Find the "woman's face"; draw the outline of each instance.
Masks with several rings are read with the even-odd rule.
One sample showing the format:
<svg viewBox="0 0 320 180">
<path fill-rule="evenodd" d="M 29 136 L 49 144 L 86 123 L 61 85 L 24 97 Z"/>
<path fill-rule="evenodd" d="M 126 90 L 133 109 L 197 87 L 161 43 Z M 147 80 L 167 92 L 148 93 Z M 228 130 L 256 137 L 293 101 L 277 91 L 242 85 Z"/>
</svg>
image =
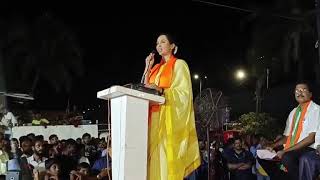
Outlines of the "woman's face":
<svg viewBox="0 0 320 180">
<path fill-rule="evenodd" d="M 89 173 L 89 169 L 85 168 L 80 168 L 79 172 L 84 175 L 88 175 Z"/>
<path fill-rule="evenodd" d="M 101 149 L 105 149 L 107 147 L 107 143 L 103 140 L 101 140 L 98 145 L 98 148 Z"/>
<path fill-rule="evenodd" d="M 15 145 L 17 147 L 19 147 L 19 143 L 16 141 L 11 141 L 11 143 Z"/>
<path fill-rule="evenodd" d="M 60 166 L 57 164 L 52 164 L 50 167 L 50 173 L 53 175 L 59 175 L 60 173 Z"/>
<path fill-rule="evenodd" d="M 159 55 L 163 56 L 170 55 L 172 54 L 172 50 L 173 50 L 175 46 L 174 44 L 170 44 L 170 43 L 166 35 L 160 35 L 157 40 L 157 44 L 156 47 L 157 51 L 159 54 Z"/>
</svg>

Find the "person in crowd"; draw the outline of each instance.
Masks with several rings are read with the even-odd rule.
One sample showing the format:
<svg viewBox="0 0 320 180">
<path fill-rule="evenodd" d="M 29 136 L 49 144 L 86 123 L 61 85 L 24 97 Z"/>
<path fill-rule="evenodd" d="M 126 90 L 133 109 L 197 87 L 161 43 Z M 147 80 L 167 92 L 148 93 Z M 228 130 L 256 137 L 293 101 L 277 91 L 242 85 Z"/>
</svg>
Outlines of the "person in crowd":
<svg viewBox="0 0 320 180">
<path fill-rule="evenodd" d="M 48 144 L 46 150 L 47 148 L 47 157 L 50 158 L 54 158 L 58 156 L 58 154 L 56 154 L 54 148 L 53 150 L 53 145 L 52 144 Z"/>
<path fill-rule="evenodd" d="M 32 156 L 28 157 L 27 160 L 28 164 L 32 166 L 34 168 L 32 169 L 38 170 L 41 174 L 41 172 L 45 171 L 45 160 L 49 159 L 45 157 L 44 156 L 45 152 L 44 151 L 44 145 L 43 140 L 39 139 L 36 138 L 34 144 L 32 148 L 33 152 Z"/>
<path fill-rule="evenodd" d="M 3 125 L 7 127 L 17 126 L 18 124 L 18 122 L 16 118 L 11 111 L 10 111 L 6 108 L 2 107 L 4 108 L 1 108 L 1 112 L 3 115 L 2 119 L 1 120 L 0 125 Z"/>
<path fill-rule="evenodd" d="M 45 125 L 43 126 L 49 125 L 50 122 L 45 118 L 41 117 L 41 114 L 40 113 L 36 113 L 34 117 L 33 116 L 32 125 L 36 126 L 43 125 Z"/>
<path fill-rule="evenodd" d="M 270 178 L 263 168 L 261 166 L 257 160 L 257 150 L 264 148 L 265 148 L 266 140 L 263 136 L 257 135 L 252 135 L 252 139 L 251 137 L 252 142 L 251 144 L 250 151 L 255 159 L 255 163 L 252 168 L 252 173 L 256 175 L 257 176 L 257 180 L 270 180 Z"/>
<path fill-rule="evenodd" d="M 93 144 L 92 146 L 91 139 L 91 135 L 88 133 L 84 133 L 82 137 L 82 141 L 85 146 L 85 158 L 86 156 L 89 160 L 91 165 L 92 163 L 93 165 L 93 163 L 97 156 L 97 151 L 95 146 Z"/>
<path fill-rule="evenodd" d="M 2 133 L 0 133 L 0 175 L 5 175 L 5 174 L 7 170 L 7 161 L 9 160 L 9 156 L 7 152 L 5 151 L 4 144 L 4 134 Z"/>
<path fill-rule="evenodd" d="M 92 167 L 92 170 L 96 172 L 99 172 L 106 168 L 109 169 L 111 169 L 111 157 L 109 154 L 105 156 L 100 158 L 95 161 Z"/>
<path fill-rule="evenodd" d="M 22 152 L 20 148 L 19 147 L 19 143 L 17 139 L 16 138 L 12 138 L 10 142 L 10 154 L 9 152 L 10 159 L 15 158 L 20 158 L 22 154 Z"/>
<path fill-rule="evenodd" d="M 27 157 L 27 158 L 31 156 L 33 154 L 32 147 L 32 140 L 26 136 L 22 136 L 19 138 L 20 144 L 20 149 L 22 153 L 21 157 Z"/>
<path fill-rule="evenodd" d="M 233 180 L 249 180 L 253 179 L 253 176 L 251 171 L 252 165 L 254 162 L 254 158 L 252 154 L 248 151 L 242 148 L 242 140 L 240 137 L 236 137 L 235 139 L 234 137 L 233 149 L 228 152 L 226 152 L 225 157 L 227 162 L 227 166 L 230 171 L 230 179 Z"/>
<path fill-rule="evenodd" d="M 109 136 L 106 141 L 102 142 L 104 143 L 103 148 L 105 149 L 102 149 L 101 154 L 100 158 L 101 157 L 103 157 L 107 155 L 108 153 L 111 158 L 111 150 L 112 152 L 111 145 L 111 140 Z"/>
<path fill-rule="evenodd" d="M 60 156 L 57 156 L 57 158 L 60 162 L 64 162 L 61 165 L 61 177 L 68 179 L 69 177 L 69 175 L 72 170 L 76 170 L 76 169 L 78 162 L 78 158 L 77 145 L 75 141 L 73 140 L 67 140 L 65 145 Z"/>
<path fill-rule="evenodd" d="M 28 134 L 27 135 L 27 136 L 32 142 L 33 143 L 35 139 L 35 137 L 36 137 L 34 133 L 30 133 Z"/>
<path fill-rule="evenodd" d="M 54 158 L 50 158 L 45 161 L 45 167 L 46 171 L 42 172 L 41 172 L 37 170 L 33 170 L 34 180 L 43 180 L 41 179 L 48 180 L 60 180 L 60 179 L 64 180 L 60 177 L 61 173 L 61 166 L 59 160 L 58 160 Z"/>
<path fill-rule="evenodd" d="M 50 159 L 46 160 L 45 164 L 46 170 L 45 180 L 58 180 L 61 174 L 61 163 L 58 159 L 52 158 L 54 159 Z"/>
<path fill-rule="evenodd" d="M 82 144 L 82 139 L 81 138 L 77 138 L 76 140 L 77 144 Z"/>
<path fill-rule="evenodd" d="M 77 145 L 77 146 L 80 152 L 79 155 L 80 155 L 79 158 L 78 163 L 80 163 L 84 162 L 89 164 L 90 166 L 90 162 L 88 158 L 88 157 L 85 156 L 85 145 L 81 144 Z"/>
<path fill-rule="evenodd" d="M 90 174 L 90 165 L 88 163 L 82 162 L 83 163 L 79 163 L 77 167 L 77 171 L 71 171 L 70 176 L 70 180 L 75 180 L 88 179 L 92 179 L 95 177 L 91 177 Z"/>
<path fill-rule="evenodd" d="M 6 136 L 3 140 L 3 150 L 8 153 L 10 153 L 11 149 L 11 143 L 9 138 L 7 137 Z"/>
<path fill-rule="evenodd" d="M 98 157 L 101 157 L 106 155 L 106 149 L 108 148 L 107 143 L 105 139 L 106 138 L 100 138 L 98 143 L 97 150 Z"/>
<path fill-rule="evenodd" d="M 49 136 L 49 144 L 56 145 L 59 141 L 59 139 L 57 135 L 55 134 L 53 134 Z"/>
</svg>

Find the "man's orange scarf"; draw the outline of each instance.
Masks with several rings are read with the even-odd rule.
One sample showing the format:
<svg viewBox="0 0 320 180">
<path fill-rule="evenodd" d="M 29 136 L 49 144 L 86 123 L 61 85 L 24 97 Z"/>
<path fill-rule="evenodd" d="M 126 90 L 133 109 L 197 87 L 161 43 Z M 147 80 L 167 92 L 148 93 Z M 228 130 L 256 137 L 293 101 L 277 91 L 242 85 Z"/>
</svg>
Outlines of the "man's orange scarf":
<svg viewBox="0 0 320 180">
<path fill-rule="evenodd" d="M 170 58 L 166 63 L 164 59 L 162 59 L 160 63 L 155 65 L 151 70 L 149 76 L 149 84 L 155 84 L 155 81 L 160 69 L 163 64 L 164 66 L 160 76 L 159 84 L 157 84 L 158 87 L 163 88 L 168 88 L 172 85 L 171 84 L 173 73 L 174 66 L 177 58 L 172 55 L 171 56 Z"/>
<path fill-rule="evenodd" d="M 288 138 L 287 139 L 284 149 L 287 149 L 291 147 L 297 143 L 300 137 L 300 135 L 303 129 L 303 121 L 304 121 L 307 110 L 311 101 L 310 101 L 301 107 L 300 105 L 299 105 L 296 110 L 292 120 L 290 134 Z M 295 124 L 298 123 L 296 128 L 295 129 Z"/>
</svg>

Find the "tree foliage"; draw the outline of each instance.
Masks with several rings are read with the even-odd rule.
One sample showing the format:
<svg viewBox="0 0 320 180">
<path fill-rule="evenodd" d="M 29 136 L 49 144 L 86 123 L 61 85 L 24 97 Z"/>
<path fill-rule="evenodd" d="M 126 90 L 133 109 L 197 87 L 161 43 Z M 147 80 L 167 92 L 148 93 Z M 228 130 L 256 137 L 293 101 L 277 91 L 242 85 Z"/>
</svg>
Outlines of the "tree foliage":
<svg viewBox="0 0 320 180">
<path fill-rule="evenodd" d="M 282 133 L 283 129 L 279 122 L 276 118 L 271 117 L 269 114 L 265 113 L 259 113 L 249 112 L 251 113 L 244 114 L 240 116 L 239 120 L 241 124 L 241 128 L 245 134 L 260 134 L 270 139 L 272 139 L 277 135 Z"/>
<path fill-rule="evenodd" d="M 6 91 L 11 92 L 16 92 L 34 94 L 35 91 L 40 89 L 39 82 L 44 82 L 48 84 L 58 92 L 64 91 L 66 92 L 70 92 L 73 80 L 78 77 L 81 77 L 84 73 L 84 69 L 82 61 L 82 55 L 81 50 L 73 32 L 61 21 L 48 13 L 28 20 L 21 16 L 15 17 L 3 22 L 6 26 L 6 30 L 0 31 L 0 51 L 5 72 L 5 82 L 0 83 L 6 83 Z"/>
</svg>

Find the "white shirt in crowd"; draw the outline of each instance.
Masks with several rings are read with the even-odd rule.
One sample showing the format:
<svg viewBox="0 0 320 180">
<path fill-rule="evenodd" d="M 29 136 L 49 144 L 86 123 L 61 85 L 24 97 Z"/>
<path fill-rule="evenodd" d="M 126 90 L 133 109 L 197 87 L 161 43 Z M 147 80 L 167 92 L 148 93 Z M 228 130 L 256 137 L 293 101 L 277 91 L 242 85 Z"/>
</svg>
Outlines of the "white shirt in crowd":
<svg viewBox="0 0 320 180">
<path fill-rule="evenodd" d="M 47 170 L 45 168 L 45 161 L 49 158 L 44 157 L 43 156 L 41 160 L 37 162 L 37 160 L 36 162 L 33 155 L 27 158 L 27 160 L 28 164 L 32 165 L 34 168 L 35 169 L 39 171 L 40 172 Z"/>
<path fill-rule="evenodd" d="M 1 122 L 0 124 L 5 126 L 9 126 L 10 122 L 11 122 L 13 126 L 17 125 L 17 120 L 13 114 L 12 112 L 8 112 L 2 117 Z"/>
</svg>

